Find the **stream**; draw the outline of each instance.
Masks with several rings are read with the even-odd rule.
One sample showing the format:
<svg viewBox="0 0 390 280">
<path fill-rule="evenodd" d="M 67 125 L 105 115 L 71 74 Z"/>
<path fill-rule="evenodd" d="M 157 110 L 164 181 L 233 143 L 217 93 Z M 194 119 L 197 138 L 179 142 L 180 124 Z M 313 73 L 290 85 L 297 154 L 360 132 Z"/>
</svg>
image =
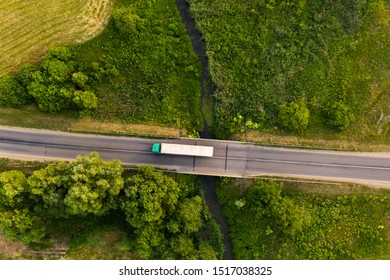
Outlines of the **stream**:
<svg viewBox="0 0 390 280">
<path fill-rule="evenodd" d="M 202 89 L 201 94 L 202 95 L 201 99 L 202 101 L 210 97 L 215 90 L 212 84 L 209 74 L 208 59 L 207 61 L 205 44 L 200 33 L 197 28 L 195 21 L 189 11 L 189 6 L 186 0 L 176 0 L 177 6 L 183 21 L 186 27 L 187 33 L 191 38 L 193 48 L 201 63 L 202 71 L 200 81 Z M 222 206 L 218 203 L 216 194 L 217 182 L 217 177 L 211 176 L 198 176 L 204 188 L 205 198 L 213 217 L 220 226 L 223 236 L 223 240 L 225 248 L 223 259 L 226 260 L 233 260 L 232 244 L 229 235 L 229 230 L 226 217 L 223 215 Z M 213 134 L 212 129 L 206 121 L 206 119 L 202 109 L 202 113 L 204 117 L 204 129 L 199 134 L 201 138 L 210 139 L 215 139 L 215 135 Z"/>
</svg>

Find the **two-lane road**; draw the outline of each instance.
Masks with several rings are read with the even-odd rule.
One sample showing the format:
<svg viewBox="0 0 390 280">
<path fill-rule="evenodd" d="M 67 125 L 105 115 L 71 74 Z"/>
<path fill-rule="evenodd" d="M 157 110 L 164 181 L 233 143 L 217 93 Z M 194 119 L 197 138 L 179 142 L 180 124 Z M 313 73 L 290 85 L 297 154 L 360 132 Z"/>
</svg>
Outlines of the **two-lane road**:
<svg viewBox="0 0 390 280">
<path fill-rule="evenodd" d="M 125 137 L 116 137 L 96 135 L 67 133 L 41 130 L 7 127 L 0 127 L 0 157 L 36 159 L 42 160 L 46 159 L 51 160 L 55 159 L 68 160 L 74 159 L 78 155 L 97 151 L 105 160 L 120 159 L 124 164 L 137 165 L 151 164 L 155 166 L 180 172 L 206 175 L 235 176 L 256 176 L 260 175 L 305 177 L 332 180 L 340 180 L 390 186 L 390 153 L 374 154 L 350 153 L 315 151 L 271 148 L 235 142 L 194 139 L 166 140 L 155 140 Z M 152 154 L 151 150 L 152 144 L 161 141 L 166 142 L 203 145 L 209 145 L 214 147 L 214 157 L 208 158 Z"/>
</svg>

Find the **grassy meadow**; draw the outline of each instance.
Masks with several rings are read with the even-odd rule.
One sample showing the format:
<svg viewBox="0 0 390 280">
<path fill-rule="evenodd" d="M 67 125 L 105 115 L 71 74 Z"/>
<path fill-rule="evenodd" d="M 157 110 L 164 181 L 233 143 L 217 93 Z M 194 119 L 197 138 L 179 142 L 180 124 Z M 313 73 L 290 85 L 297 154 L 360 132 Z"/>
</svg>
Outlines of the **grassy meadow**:
<svg viewBox="0 0 390 280">
<path fill-rule="evenodd" d="M 34 1 L 34 2 L 22 0 L 5 0 L 0 2 L 0 76 L 10 72 L 17 71 L 22 64 L 40 61 L 51 47 L 62 45 L 67 45 L 84 42 L 92 38 L 101 32 L 107 23 L 111 13 L 113 0 L 62 0 L 58 1 L 46 0 Z"/>
<path fill-rule="evenodd" d="M 374 143 L 388 143 L 390 139 L 390 55 L 390 5 L 388 1 L 376 0 L 350 1 L 346 0 L 330 1 L 307 0 L 295 1 L 277 0 L 273 1 L 217 0 L 190 0 L 191 11 L 206 42 L 211 76 L 218 90 L 215 95 L 216 105 L 216 123 L 219 137 L 226 137 L 237 132 L 243 138 L 243 131 L 252 131 L 251 140 L 261 139 L 263 133 L 283 135 L 299 134 L 306 138 L 352 140 Z M 280 105 L 303 100 L 310 111 L 309 124 L 302 132 L 292 132 L 281 129 L 279 117 Z M 335 103 L 342 104 L 343 110 L 330 110 Z"/>
</svg>

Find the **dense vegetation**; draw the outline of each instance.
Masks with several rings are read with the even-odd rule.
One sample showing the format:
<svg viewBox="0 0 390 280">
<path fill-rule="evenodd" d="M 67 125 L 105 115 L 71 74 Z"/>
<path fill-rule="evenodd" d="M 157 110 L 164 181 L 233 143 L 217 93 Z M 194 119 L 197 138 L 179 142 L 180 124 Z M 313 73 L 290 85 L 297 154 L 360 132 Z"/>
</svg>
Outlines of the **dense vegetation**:
<svg viewBox="0 0 390 280">
<path fill-rule="evenodd" d="M 155 122 L 170 125 L 178 125 L 191 130 L 202 130 L 202 121 L 200 111 L 200 86 L 198 79 L 200 72 L 200 65 L 193 51 L 189 36 L 187 34 L 174 0 L 143 1 L 139 0 L 131 1 L 117 0 L 113 9 L 113 19 L 103 34 L 90 42 L 77 48 L 81 60 L 93 59 L 97 53 L 103 56 L 109 56 L 120 73 L 118 78 L 112 80 L 110 85 L 101 88 L 97 93 L 100 103 L 99 109 L 95 112 L 94 116 L 101 119 L 114 118 L 134 122 Z"/>
<path fill-rule="evenodd" d="M 270 181 L 257 180 L 249 187 L 239 187 L 240 183 L 234 182 L 230 179 L 222 179 L 218 191 L 219 200 L 224 206 L 224 212 L 228 219 L 230 226 L 230 237 L 232 238 L 234 254 L 236 259 L 388 259 L 390 250 L 390 225 L 388 219 L 390 212 L 390 195 L 365 194 L 326 196 L 283 190 L 283 184 Z"/>
<path fill-rule="evenodd" d="M 210 64 L 210 74 L 217 87 L 216 98 L 216 125 L 219 137 L 225 137 L 237 131 L 243 131 L 247 128 L 263 131 L 278 133 L 276 126 L 286 131 L 311 136 L 325 135 L 332 137 L 340 135 L 361 140 L 387 141 L 390 137 L 389 79 L 390 55 L 389 1 L 380 0 L 351 1 L 347 0 L 330 1 L 306 0 L 265 0 L 257 1 L 235 0 L 189 0 L 190 6 L 207 46 L 207 53 Z M 303 101 L 308 110 L 294 111 L 291 106 Z M 297 119 L 291 123 L 286 122 L 287 115 Z M 291 113 L 285 113 L 289 107 Z"/>
<path fill-rule="evenodd" d="M 97 98 L 93 92 L 103 80 L 118 75 L 118 72 L 116 68 L 106 63 L 101 65 L 97 62 L 89 64 L 85 63 L 79 63 L 74 60 L 74 52 L 64 47 L 58 47 L 51 50 L 38 68 L 32 65 L 25 65 L 16 76 L 12 76 L 8 75 L 0 78 L 0 105 L 16 107 L 27 104 L 33 101 L 37 104 L 42 111 L 52 113 L 58 113 L 65 110 L 84 111 L 95 109 L 97 106 Z"/>
<path fill-rule="evenodd" d="M 131 1 L 117 0 L 114 5 L 110 22 L 102 34 L 83 44 L 62 49 L 66 56 L 58 57 L 52 53 L 58 53 L 58 48 L 51 51 L 41 65 L 36 67 L 40 73 L 30 73 L 31 67 L 25 67 L 18 75 L 2 77 L 0 83 L 0 106 L 20 106 L 33 100 L 45 111 L 58 113 L 64 110 L 80 111 L 99 120 L 117 120 L 125 122 L 146 122 L 186 128 L 191 132 L 201 130 L 203 124 L 200 109 L 200 86 L 198 79 L 200 72 L 200 64 L 192 49 L 191 43 L 181 19 L 174 0 L 143 1 L 139 0 Z M 29 78 L 26 82 L 25 73 Z"/>
<path fill-rule="evenodd" d="M 180 176 L 177 180 L 155 171 L 149 166 L 139 168 L 138 173 L 123 177 L 123 169 L 119 161 L 103 162 L 96 152 L 86 156 L 79 156 L 75 161 L 68 163 L 63 162 L 53 163 L 42 169 L 36 170 L 29 176 L 15 170 L 0 172 L 0 227 L 5 237 L 31 245 L 50 246 L 50 237 L 67 235 L 76 237 L 86 231 L 96 231 L 102 224 L 120 227 L 127 237 L 122 240 L 123 248 L 145 259 L 221 259 L 223 254 L 223 247 L 219 228 L 212 219 L 203 200 L 200 186 L 193 177 Z M 73 240 L 73 250 L 77 249 L 74 244 L 81 244 Z"/>
</svg>

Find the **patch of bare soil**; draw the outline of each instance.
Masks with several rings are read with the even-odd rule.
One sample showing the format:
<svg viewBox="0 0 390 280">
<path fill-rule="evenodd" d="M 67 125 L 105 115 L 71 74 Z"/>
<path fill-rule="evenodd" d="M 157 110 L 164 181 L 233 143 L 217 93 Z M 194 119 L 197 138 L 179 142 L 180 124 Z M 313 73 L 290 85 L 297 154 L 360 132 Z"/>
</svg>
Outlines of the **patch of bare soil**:
<svg viewBox="0 0 390 280">
<path fill-rule="evenodd" d="M 28 250 L 27 246 L 19 242 L 14 242 L 6 238 L 1 234 L 0 235 L 0 259 L 24 259 L 27 251 Z"/>
</svg>

